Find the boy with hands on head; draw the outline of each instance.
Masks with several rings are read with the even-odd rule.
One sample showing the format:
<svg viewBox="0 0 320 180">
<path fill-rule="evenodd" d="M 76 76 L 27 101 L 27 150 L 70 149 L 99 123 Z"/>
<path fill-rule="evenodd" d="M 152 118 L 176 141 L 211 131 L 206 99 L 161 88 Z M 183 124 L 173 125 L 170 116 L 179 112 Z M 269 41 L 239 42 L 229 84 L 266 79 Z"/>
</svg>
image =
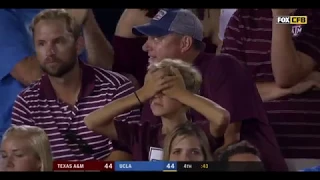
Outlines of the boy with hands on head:
<svg viewBox="0 0 320 180">
<path fill-rule="evenodd" d="M 208 99 L 194 94 L 199 92 L 202 79 L 200 73 L 189 64 L 179 60 L 165 59 L 161 61 L 150 65 L 149 70 L 145 78 L 145 83 L 142 88 L 129 95 L 111 102 L 102 108 L 91 113 L 85 119 L 85 123 L 89 129 L 106 136 L 114 140 L 119 140 L 128 145 L 133 155 L 133 160 L 150 160 L 150 154 L 153 147 L 162 148 L 164 136 L 172 131 L 179 125 L 189 122 L 187 117 L 188 107 L 192 108 L 202 114 L 208 121 L 196 122 L 202 128 L 208 137 L 212 151 L 217 148 L 216 138 L 223 137 L 226 128 L 229 122 L 229 113 L 219 105 Z M 125 123 L 118 115 L 127 110 L 135 106 L 139 105 L 148 101 L 149 99 L 151 108 L 154 116 L 160 116 L 163 124 L 155 125 L 151 125 L 147 120 L 142 123 Z M 114 119 L 120 119 L 120 121 L 114 121 Z"/>
</svg>

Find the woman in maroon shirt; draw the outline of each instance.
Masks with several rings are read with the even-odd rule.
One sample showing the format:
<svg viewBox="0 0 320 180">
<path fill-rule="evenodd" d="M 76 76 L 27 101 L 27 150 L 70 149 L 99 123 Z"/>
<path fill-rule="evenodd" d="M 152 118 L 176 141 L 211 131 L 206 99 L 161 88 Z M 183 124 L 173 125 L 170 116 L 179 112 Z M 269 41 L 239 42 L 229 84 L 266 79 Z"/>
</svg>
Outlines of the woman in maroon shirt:
<svg viewBox="0 0 320 180">
<path fill-rule="evenodd" d="M 137 85 L 137 84 L 142 85 L 147 71 L 148 61 L 148 54 L 141 49 L 141 48 L 148 38 L 144 37 L 136 37 L 132 32 L 132 27 L 135 26 L 144 24 L 149 22 L 157 13 L 160 9 L 126 9 L 123 13 L 118 23 L 115 31 L 115 35 L 112 42 L 114 50 L 114 59 L 113 70 L 120 73 L 124 74 Z M 216 53 L 217 46 L 220 46 L 221 42 L 218 35 L 219 31 L 219 25 L 220 9 L 191 9 L 199 18 L 203 22 L 204 36 L 203 43 L 204 41 L 206 45 L 205 52 L 212 53 Z"/>
<path fill-rule="evenodd" d="M 221 106 L 208 99 L 192 93 L 198 93 L 202 80 L 200 73 L 189 64 L 179 60 L 164 59 L 160 62 L 153 64 L 146 76 L 145 84 L 136 92 L 124 97 L 111 102 L 102 108 L 89 114 L 84 120 L 89 129 L 106 136 L 114 140 L 118 140 L 124 144 L 128 145 L 133 155 L 133 160 L 162 160 L 162 154 L 163 140 L 165 135 L 171 132 L 180 125 L 190 122 L 187 118 L 187 114 L 189 107 L 201 113 L 208 121 L 201 121 L 194 123 L 205 132 L 209 141 L 213 152 L 218 146 L 217 138 L 222 139 L 226 128 L 229 122 L 229 112 L 224 109 Z M 162 124 L 154 125 L 147 121 L 142 121 L 135 123 L 126 123 L 124 117 L 118 115 L 131 108 L 151 99 L 150 105 L 154 116 L 161 117 Z"/>
</svg>

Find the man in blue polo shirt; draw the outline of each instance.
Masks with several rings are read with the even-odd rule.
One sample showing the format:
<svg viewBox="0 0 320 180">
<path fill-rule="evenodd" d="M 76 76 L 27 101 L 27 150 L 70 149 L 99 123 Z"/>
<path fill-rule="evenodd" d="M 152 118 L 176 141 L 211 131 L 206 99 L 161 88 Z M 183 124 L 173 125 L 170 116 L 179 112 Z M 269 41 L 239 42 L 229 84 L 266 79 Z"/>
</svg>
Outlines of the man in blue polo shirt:
<svg viewBox="0 0 320 180">
<path fill-rule="evenodd" d="M 1 59 L 0 74 L 0 141 L 5 130 L 11 125 L 11 120 L 12 107 L 16 97 L 23 88 L 29 85 L 34 81 L 40 78 L 42 74 L 39 64 L 34 55 L 34 49 L 31 31 L 29 30 L 29 26 L 32 20 L 42 9 L 0 9 L 0 55 Z M 113 60 L 113 52 L 110 43 L 106 40 L 97 23 L 91 10 L 86 13 L 86 18 L 80 17 L 82 13 L 78 10 L 77 10 L 70 13 L 74 14 L 76 19 L 79 18 L 81 22 L 86 21 L 83 25 L 83 35 L 86 42 L 84 47 L 87 49 L 88 59 L 88 63 L 100 67 L 107 69 L 111 68 Z"/>
<path fill-rule="evenodd" d="M 40 69 L 36 68 L 37 64 L 33 56 L 33 52 L 32 37 L 29 30 L 29 25 L 35 15 L 39 13 L 42 9 L 0 9 L 0 49 L 1 62 L 0 71 L 0 140 L 4 132 L 11 124 L 10 120 L 11 116 L 12 106 L 17 95 L 23 88 L 41 75 Z"/>
</svg>

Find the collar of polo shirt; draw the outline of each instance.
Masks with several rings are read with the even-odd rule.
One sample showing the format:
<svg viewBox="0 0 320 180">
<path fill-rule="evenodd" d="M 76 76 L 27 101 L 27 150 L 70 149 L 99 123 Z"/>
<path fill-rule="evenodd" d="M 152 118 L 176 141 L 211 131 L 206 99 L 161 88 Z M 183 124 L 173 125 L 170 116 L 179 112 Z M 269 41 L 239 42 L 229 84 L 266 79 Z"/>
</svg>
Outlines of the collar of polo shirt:
<svg viewBox="0 0 320 180">
<path fill-rule="evenodd" d="M 90 95 L 94 88 L 95 76 L 95 71 L 87 65 L 83 63 L 83 62 L 79 60 L 80 67 L 82 70 L 82 86 L 79 97 L 85 97 Z M 52 85 L 49 79 L 48 75 L 45 75 L 41 78 L 40 83 L 40 97 L 46 99 L 50 99 L 54 100 L 58 98 L 57 97 L 54 90 Z"/>
</svg>

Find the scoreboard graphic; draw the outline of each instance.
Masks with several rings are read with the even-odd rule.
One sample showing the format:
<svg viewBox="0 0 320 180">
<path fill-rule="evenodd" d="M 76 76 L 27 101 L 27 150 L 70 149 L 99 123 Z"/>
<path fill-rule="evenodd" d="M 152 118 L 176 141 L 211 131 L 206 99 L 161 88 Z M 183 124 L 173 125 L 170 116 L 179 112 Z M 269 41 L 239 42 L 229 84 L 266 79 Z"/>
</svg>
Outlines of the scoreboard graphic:
<svg viewBox="0 0 320 180">
<path fill-rule="evenodd" d="M 230 164 L 218 162 L 191 162 L 159 161 L 122 161 L 116 162 L 94 161 L 76 162 L 56 161 L 53 166 L 55 171 L 106 171 L 129 172 L 146 172 L 150 171 L 157 172 L 188 172 L 223 171 L 227 169 L 240 169 L 247 168 L 260 170 L 258 169 L 262 168 L 259 163 L 241 163 L 235 164 L 237 163 Z"/>
</svg>

